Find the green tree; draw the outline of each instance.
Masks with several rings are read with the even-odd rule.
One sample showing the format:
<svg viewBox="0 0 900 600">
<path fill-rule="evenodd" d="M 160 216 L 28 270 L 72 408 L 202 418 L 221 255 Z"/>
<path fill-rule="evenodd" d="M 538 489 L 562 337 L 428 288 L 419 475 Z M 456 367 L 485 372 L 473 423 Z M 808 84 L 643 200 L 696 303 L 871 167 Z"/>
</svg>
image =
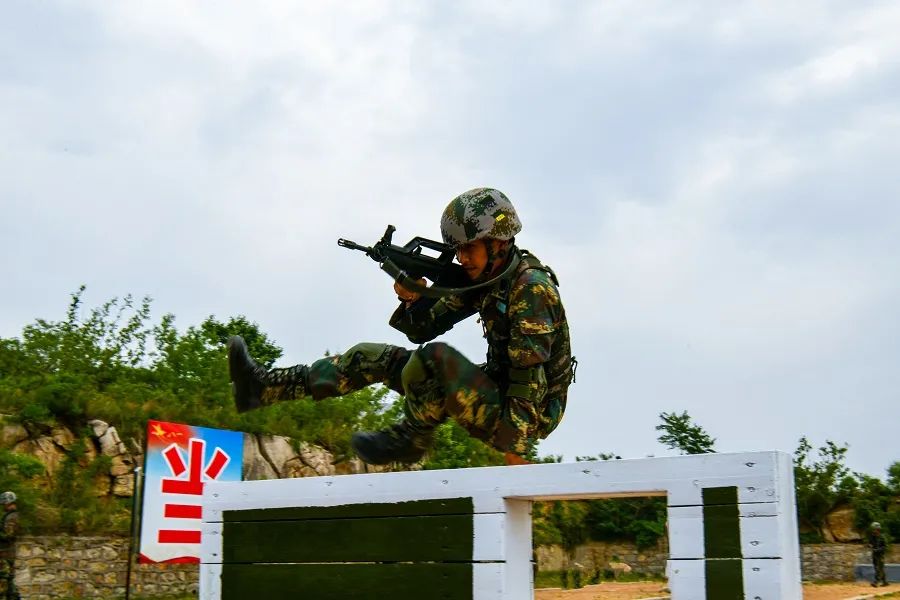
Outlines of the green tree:
<svg viewBox="0 0 900 600">
<path fill-rule="evenodd" d="M 641 549 L 654 546 L 665 533 L 665 527 L 667 516 L 665 498 L 654 497 L 644 498 L 623 498 L 592 500 L 587 502 L 588 509 L 585 518 L 585 524 L 589 538 L 598 541 L 619 541 L 624 540 L 633 541 Z M 600 453 L 596 457 L 586 456 L 576 457 L 576 461 L 611 460 L 618 460 L 622 458 L 614 453 Z"/>
<path fill-rule="evenodd" d="M 814 532 L 812 536 L 807 536 L 807 541 L 815 541 L 823 539 L 823 529 L 827 514 L 841 503 L 849 502 L 858 491 L 858 483 L 844 463 L 848 449 L 847 445 L 839 445 L 830 440 L 826 440 L 825 444 L 818 448 L 816 456 L 812 455 L 813 447 L 804 435 L 794 453 L 794 471 L 799 523 L 801 527 Z"/>
<path fill-rule="evenodd" d="M 554 501 L 543 503 L 536 503 L 533 508 L 533 514 L 538 513 L 533 523 L 534 544 L 557 544 L 563 549 L 566 560 L 566 564 L 561 574 L 561 585 L 565 588 L 569 587 L 570 575 L 571 571 L 573 587 L 581 587 L 581 580 L 580 571 L 573 566 L 576 548 L 584 543 L 590 538 L 585 518 L 590 507 L 586 501 Z"/>
<path fill-rule="evenodd" d="M 859 488 L 856 492 L 851 502 L 855 514 L 854 525 L 857 531 L 864 533 L 868 532 L 872 522 L 876 521 L 882 523 L 883 531 L 889 542 L 893 540 L 900 540 L 900 486 L 897 478 L 900 473 L 900 461 L 896 461 L 887 468 L 888 477 L 885 483 L 875 477 L 862 474 L 856 474 L 859 484 Z"/>
<path fill-rule="evenodd" d="M 80 433 L 89 419 L 100 419 L 115 425 L 124 441 L 134 439 L 140 446 L 148 418 L 257 433 L 282 435 L 323 445 L 339 458 L 349 456 L 349 440 L 353 430 L 382 428 L 399 419 L 400 409 L 387 387 L 373 386 L 345 396 L 336 401 L 313 402 L 309 397 L 238 415 L 231 396 L 225 345 L 229 336 L 239 334 L 247 340 L 251 353 L 263 364 L 271 366 L 283 353 L 255 323 L 240 315 L 222 321 L 210 316 L 199 324 L 179 331 L 173 315 L 167 313 L 155 324 L 151 319 L 149 297 L 135 303 L 131 296 L 111 300 L 91 309 L 83 305 L 84 286 L 73 293 L 62 321 L 39 319 L 23 328 L 21 338 L 0 339 L 0 411 L 23 424 L 31 436 L 45 435 L 58 424 Z M 9 481 L 9 488 L 23 491 L 23 510 L 33 510 L 41 517 L 29 520 L 39 528 L 81 533 L 122 528 L 120 501 L 97 498 L 94 478 L 108 468 L 103 459 L 89 459 L 82 439 L 69 449 L 54 479 L 30 483 L 27 462 L 10 453 L 0 455 L 0 481 Z"/>
<path fill-rule="evenodd" d="M 31 529 L 31 524 L 35 522 L 35 507 L 38 499 L 43 495 L 46 484 L 44 464 L 34 457 L 4 449 L 0 449 L 0 491 L 12 490 L 18 495 L 17 506 L 23 517 L 22 521 L 24 529 Z"/>
<path fill-rule="evenodd" d="M 505 464 L 504 455 L 500 452 L 495 450 L 481 441 L 471 437 L 465 430 L 454 421 L 450 420 L 437 428 L 434 444 L 426 457 L 423 468 L 427 470 L 490 466 L 496 466 Z"/>
<path fill-rule="evenodd" d="M 888 474 L 887 483 L 893 494 L 900 495 L 900 461 L 895 461 L 888 467 L 887 472 Z"/>
<path fill-rule="evenodd" d="M 662 421 L 655 429 L 664 432 L 656 439 L 670 449 L 677 449 L 683 454 L 699 454 L 715 452 L 714 447 L 715 439 L 710 437 L 702 427 L 693 423 L 688 413 L 684 410 L 681 414 L 661 412 L 659 416 Z"/>
</svg>

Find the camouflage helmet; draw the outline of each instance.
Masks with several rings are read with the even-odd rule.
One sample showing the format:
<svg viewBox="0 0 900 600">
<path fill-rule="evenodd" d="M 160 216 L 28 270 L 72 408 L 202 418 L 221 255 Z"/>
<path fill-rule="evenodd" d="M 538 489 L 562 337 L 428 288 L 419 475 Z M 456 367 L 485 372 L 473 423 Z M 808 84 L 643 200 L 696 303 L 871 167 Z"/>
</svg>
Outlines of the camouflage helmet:
<svg viewBox="0 0 900 600">
<path fill-rule="evenodd" d="M 878 522 L 874 522 L 871 524 L 871 528 L 876 530 L 880 530 L 881 528 L 881 524 Z"/>
<path fill-rule="evenodd" d="M 491 188 L 476 188 L 463 193 L 452 200 L 444 210 L 441 220 L 441 231 L 444 242 L 453 246 L 459 246 L 479 239 L 490 238 L 502 240 L 511 240 L 523 227 L 510 200 L 501 191 Z"/>
<path fill-rule="evenodd" d="M 11 491 L 4 491 L 0 496 L 0 504 L 5 505 L 12 504 L 16 502 L 17 497 L 15 493 Z"/>
</svg>

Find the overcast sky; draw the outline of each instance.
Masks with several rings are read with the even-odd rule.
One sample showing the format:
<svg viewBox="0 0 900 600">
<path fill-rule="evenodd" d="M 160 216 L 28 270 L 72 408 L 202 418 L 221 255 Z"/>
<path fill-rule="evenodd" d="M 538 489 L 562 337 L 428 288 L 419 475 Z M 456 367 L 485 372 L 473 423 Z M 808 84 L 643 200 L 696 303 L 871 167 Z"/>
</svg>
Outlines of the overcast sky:
<svg viewBox="0 0 900 600">
<path fill-rule="evenodd" d="M 650 1 L 292 2 L 214 3 L 5 0 L 0 21 L 0 232 L 2 238 L 0 336 L 13 337 L 37 318 L 62 319 L 70 293 L 84 282 L 88 307 L 127 293 L 153 296 L 155 318 L 172 311 L 182 329 L 209 316 L 247 315 L 285 349 L 285 362 L 305 362 L 365 340 L 410 344 L 386 322 L 396 303 L 389 278 L 364 256 L 337 247 L 338 236 L 372 244 L 391 222 L 401 243 L 417 234 L 439 239 L 439 214 L 452 197 L 472 187 L 495 186 L 511 197 L 525 225 L 517 240 L 557 270 L 580 365 L 563 424 L 539 449 L 565 458 L 611 451 L 627 457 L 671 454 L 655 441 L 659 412 L 686 410 L 730 451 L 796 448 L 799 436 L 850 444 L 849 466 L 878 476 L 900 453 L 900 35 L 900 2 L 654 2 Z M 445 339 L 479 363 L 486 347 L 475 319 L 458 325 Z"/>
</svg>

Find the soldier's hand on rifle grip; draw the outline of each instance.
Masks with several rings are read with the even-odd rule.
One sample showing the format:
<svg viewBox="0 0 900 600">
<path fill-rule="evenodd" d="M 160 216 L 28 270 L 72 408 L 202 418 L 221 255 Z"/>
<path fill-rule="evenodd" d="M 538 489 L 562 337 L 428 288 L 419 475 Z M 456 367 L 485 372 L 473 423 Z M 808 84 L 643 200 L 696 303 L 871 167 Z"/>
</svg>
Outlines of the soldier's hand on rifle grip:
<svg viewBox="0 0 900 600">
<path fill-rule="evenodd" d="M 397 282 L 394 282 L 394 290 L 397 295 L 399 300 L 408 306 L 419 299 L 421 296 L 419 293 L 408 290 Z M 427 282 L 425 278 L 420 278 L 417 282 L 423 286 L 427 285 Z"/>
</svg>

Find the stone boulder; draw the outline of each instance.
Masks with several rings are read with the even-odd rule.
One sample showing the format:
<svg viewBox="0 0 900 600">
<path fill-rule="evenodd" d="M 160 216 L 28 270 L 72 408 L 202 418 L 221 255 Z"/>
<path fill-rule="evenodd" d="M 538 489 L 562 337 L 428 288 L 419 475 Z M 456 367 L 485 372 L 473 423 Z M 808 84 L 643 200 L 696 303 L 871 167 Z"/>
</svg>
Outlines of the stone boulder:
<svg viewBox="0 0 900 600">
<path fill-rule="evenodd" d="M 71 451 L 76 439 L 75 435 L 67 428 L 58 426 L 51 429 L 49 436 L 54 443 L 66 451 Z"/>
<path fill-rule="evenodd" d="M 103 421 L 99 420 L 90 420 L 87 424 L 92 430 L 93 434 L 95 438 L 99 438 L 103 436 L 107 431 L 109 429 L 109 425 Z"/>
<path fill-rule="evenodd" d="M 830 512 L 825 518 L 825 524 L 823 528 L 823 535 L 827 542 L 836 542 L 845 543 L 863 541 L 863 536 L 854 529 L 854 525 L 855 511 L 849 506 L 840 506 Z"/>
<path fill-rule="evenodd" d="M 293 441 L 287 437 L 255 434 L 245 434 L 244 439 L 243 478 L 249 480 L 323 476 L 380 472 L 388 472 L 394 470 L 391 465 L 379 466 L 367 465 L 355 456 L 343 459 L 336 459 L 332 453 L 322 447 L 302 441 L 296 451 Z M 406 465 L 407 470 L 420 469 L 420 465 Z"/>
<path fill-rule="evenodd" d="M 11 448 L 28 439 L 29 435 L 25 427 L 18 423 L 11 422 L 0 416 L 0 448 Z"/>
<path fill-rule="evenodd" d="M 622 562 L 616 562 L 612 561 L 608 563 L 608 568 L 618 577 L 623 574 L 630 574 L 632 571 L 632 567 L 626 563 Z"/>
<path fill-rule="evenodd" d="M 300 446 L 300 450 L 299 455 L 303 463 L 312 469 L 313 476 L 327 476 L 334 475 L 336 471 L 332 454 L 323 448 L 303 442 Z"/>
<path fill-rule="evenodd" d="M 128 454 L 127 448 L 120 438 L 114 426 L 108 426 L 102 435 L 98 436 L 97 439 L 102 454 L 113 457 Z"/>
<path fill-rule="evenodd" d="M 52 438 L 44 436 L 33 439 L 27 439 L 18 443 L 12 448 L 13 452 L 32 456 L 44 464 L 47 473 L 51 478 L 57 473 L 65 457 L 65 451 L 54 443 Z"/>
<path fill-rule="evenodd" d="M 260 450 L 258 436 L 251 434 L 245 434 L 243 442 L 243 464 L 242 475 L 244 480 L 260 480 L 277 479 L 279 476 L 273 465 L 267 460 Z"/>
</svg>

